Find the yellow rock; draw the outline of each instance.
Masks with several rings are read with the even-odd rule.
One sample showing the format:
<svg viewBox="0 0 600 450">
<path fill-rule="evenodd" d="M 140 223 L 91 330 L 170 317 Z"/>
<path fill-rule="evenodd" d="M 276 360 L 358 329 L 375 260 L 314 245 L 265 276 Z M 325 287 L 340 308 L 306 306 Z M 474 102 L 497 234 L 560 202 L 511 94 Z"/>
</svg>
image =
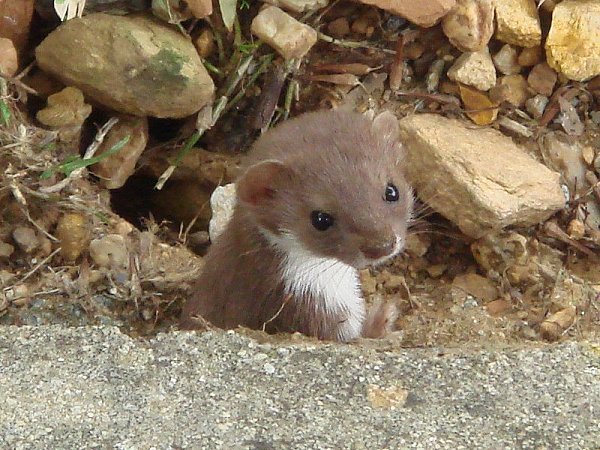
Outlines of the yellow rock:
<svg viewBox="0 0 600 450">
<path fill-rule="evenodd" d="M 570 79 L 578 81 L 586 80 L 600 74 L 600 2 L 596 0 L 565 0 L 556 6 L 553 15 L 552 24 L 546 44 L 547 61 L 551 67 L 560 72 Z"/>
<path fill-rule="evenodd" d="M 541 44 L 541 27 L 535 0 L 496 0 L 496 19 L 497 23 L 496 38 L 506 43 L 524 47 L 533 47 Z"/>
</svg>

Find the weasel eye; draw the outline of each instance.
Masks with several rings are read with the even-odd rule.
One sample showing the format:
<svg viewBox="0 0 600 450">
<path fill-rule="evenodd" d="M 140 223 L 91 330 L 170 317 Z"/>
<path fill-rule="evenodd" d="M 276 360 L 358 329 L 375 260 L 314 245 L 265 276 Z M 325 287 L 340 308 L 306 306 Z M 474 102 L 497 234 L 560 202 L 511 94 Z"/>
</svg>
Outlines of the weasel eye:
<svg viewBox="0 0 600 450">
<path fill-rule="evenodd" d="M 386 187 L 384 197 L 386 201 L 391 202 L 395 202 L 399 200 L 399 192 L 397 188 L 394 184 L 389 183 Z"/>
<path fill-rule="evenodd" d="M 334 218 L 330 214 L 320 211 L 311 211 L 311 220 L 312 224 L 317 230 L 321 231 L 325 231 L 334 224 Z"/>
</svg>

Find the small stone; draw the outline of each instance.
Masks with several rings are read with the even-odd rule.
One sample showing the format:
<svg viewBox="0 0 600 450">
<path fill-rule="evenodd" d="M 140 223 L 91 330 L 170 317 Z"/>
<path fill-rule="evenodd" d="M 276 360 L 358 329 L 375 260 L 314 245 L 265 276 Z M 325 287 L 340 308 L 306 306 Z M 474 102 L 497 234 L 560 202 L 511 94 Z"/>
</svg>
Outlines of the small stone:
<svg viewBox="0 0 600 450">
<path fill-rule="evenodd" d="M 451 80 L 472 86 L 482 91 L 486 91 L 496 84 L 496 71 L 487 47 L 478 52 L 473 52 L 463 53 L 456 61 L 448 71 L 447 75 Z"/>
<path fill-rule="evenodd" d="M 214 35 L 211 29 L 205 28 L 195 40 L 194 43 L 200 57 L 205 59 L 211 55 L 215 49 Z"/>
<path fill-rule="evenodd" d="M 129 264 L 129 257 L 125 239 L 120 235 L 114 234 L 110 234 L 102 238 L 92 240 L 89 247 L 89 253 L 95 264 L 101 267 L 116 269 L 126 269 Z"/>
<path fill-rule="evenodd" d="M 486 47 L 494 31 L 494 8 L 492 0 L 457 0 L 457 5 L 442 20 L 442 27 L 445 34 L 453 45 L 463 52 L 476 52 L 481 50 Z"/>
<path fill-rule="evenodd" d="M 8 259 L 13 253 L 15 248 L 11 245 L 7 243 L 0 241 L 0 258 Z"/>
<path fill-rule="evenodd" d="M 188 7 L 192 14 L 195 18 L 202 19 L 212 14 L 213 10 L 212 0 L 186 0 Z"/>
<path fill-rule="evenodd" d="M 392 386 L 383 388 L 375 385 L 369 385 L 367 389 L 367 397 L 369 401 L 374 408 L 385 409 L 390 409 L 392 410 L 404 406 L 407 400 L 409 392 L 401 386 Z"/>
<path fill-rule="evenodd" d="M 490 302 L 485 305 L 488 312 L 491 316 L 498 316 L 511 309 L 511 303 L 506 300 L 502 299 L 498 299 Z"/>
<path fill-rule="evenodd" d="M 272 47 L 286 59 L 297 58 L 302 58 L 312 47 L 317 41 L 317 32 L 312 28 L 298 21 L 277 7 L 270 6 L 261 10 L 252 22 L 251 29 L 252 33 L 264 41 Z"/>
<path fill-rule="evenodd" d="M 0 38 L 6 38 L 11 40 L 18 52 L 22 51 L 27 43 L 29 36 L 31 23 L 34 11 L 35 0 L 0 0 Z"/>
<path fill-rule="evenodd" d="M 540 325 L 540 333 L 545 340 L 552 341 L 558 340 L 573 324 L 576 318 L 576 307 L 570 306 L 555 313 L 547 317 Z"/>
<path fill-rule="evenodd" d="M 584 146 L 582 150 L 582 157 L 588 166 L 591 166 L 594 162 L 595 157 L 595 153 L 594 149 L 590 146 Z M 595 184 L 596 180 L 594 183 Z"/>
<path fill-rule="evenodd" d="M 546 63 L 540 63 L 533 67 L 527 79 L 530 87 L 539 94 L 541 94 L 548 97 L 552 95 L 557 79 L 557 73 Z"/>
<path fill-rule="evenodd" d="M 497 85 L 490 90 L 490 96 L 491 100 L 499 104 L 505 101 L 515 106 L 520 107 L 524 106 L 527 99 L 531 97 L 531 92 L 526 79 L 521 75 L 506 75 L 498 80 Z"/>
<path fill-rule="evenodd" d="M 13 43 L 9 38 L 0 38 L 0 76 L 7 77 L 13 77 L 17 73 L 18 69 L 18 58 L 17 51 Z"/>
<path fill-rule="evenodd" d="M 120 16 L 101 13 L 94 13 L 64 22 L 46 37 L 36 49 L 36 60 L 40 68 L 56 77 L 66 84 L 78 87 L 88 97 L 107 107 L 126 114 L 167 118 L 181 118 L 193 114 L 213 100 L 214 84 L 207 72 L 192 42 L 177 30 L 153 18 L 138 15 Z"/>
<path fill-rule="evenodd" d="M 13 239 L 20 249 L 26 253 L 31 253 L 39 247 L 39 240 L 34 229 L 29 227 L 23 226 L 19 226 L 13 230 L 12 235 Z"/>
<path fill-rule="evenodd" d="M 539 94 L 527 100 L 525 104 L 527 110 L 534 118 L 539 119 L 541 118 L 549 101 L 548 97 Z"/>
<path fill-rule="evenodd" d="M 97 155 L 101 156 L 110 150 L 122 140 L 128 138 L 127 142 L 121 149 L 93 165 L 91 169 L 93 173 L 100 177 L 102 185 L 108 189 L 117 189 L 123 186 L 135 170 L 136 163 L 144 150 L 148 141 L 148 121 L 146 117 L 125 116 L 121 116 L 119 122 L 111 129 L 98 149 Z"/>
<path fill-rule="evenodd" d="M 89 225 L 87 220 L 83 215 L 76 213 L 69 213 L 62 216 L 57 223 L 56 236 L 60 241 L 61 255 L 66 261 L 71 262 L 75 261 L 83 252 L 86 249 L 90 239 L 89 230 Z"/>
<path fill-rule="evenodd" d="M 404 49 L 404 55 L 406 59 L 411 60 L 416 60 L 420 58 L 423 54 L 425 50 L 425 46 L 420 41 L 414 41 L 416 42 L 411 42 L 406 45 Z"/>
<path fill-rule="evenodd" d="M 416 114 L 400 120 L 401 137 L 407 148 L 407 178 L 422 199 L 434 209 L 456 224 L 466 235 L 476 238 L 510 225 L 520 225 L 527 226 L 537 224 L 565 206 L 565 200 L 560 183 L 560 175 L 535 160 L 509 138 L 493 129 L 473 129 L 458 121 L 431 114 Z"/>
<path fill-rule="evenodd" d="M 571 80 L 582 81 L 600 74 L 600 3 L 596 0 L 564 0 L 556 6 L 552 16 L 552 23 L 546 43 L 546 52 L 548 64 L 557 71 L 565 75 Z"/>
<path fill-rule="evenodd" d="M 414 258 L 419 258 L 424 256 L 428 251 L 431 245 L 431 239 L 427 235 L 421 234 L 408 234 L 406 241 L 405 250 L 407 254 Z"/>
<path fill-rule="evenodd" d="M 404 18 L 413 23 L 422 27 L 430 27 L 434 25 L 451 10 L 456 4 L 456 0 L 429 0 L 425 2 L 416 2 L 413 0 L 359 0 L 360 3 L 377 7 Z"/>
<path fill-rule="evenodd" d="M 520 73 L 521 67 L 518 62 L 517 52 L 515 48 L 509 44 L 505 44 L 493 57 L 493 61 L 496 67 L 502 74 L 507 75 L 516 74 Z"/>
<path fill-rule="evenodd" d="M 455 277 L 452 283 L 453 287 L 461 289 L 468 294 L 486 302 L 494 300 L 498 298 L 498 290 L 494 284 L 487 278 L 477 274 L 471 273 L 467 273 Z"/>
<path fill-rule="evenodd" d="M 568 231 L 570 237 L 578 240 L 583 238 L 585 234 L 585 227 L 584 223 L 580 220 L 576 219 L 570 221 L 567 231 Z"/>
<path fill-rule="evenodd" d="M 300 13 L 317 10 L 325 7 L 329 4 L 329 0 L 265 0 L 265 3 L 267 3 L 295 13 Z"/>
<path fill-rule="evenodd" d="M 327 29 L 328 33 L 333 37 L 342 38 L 350 33 L 350 28 L 348 20 L 344 17 L 341 17 L 335 20 L 334 20 L 328 24 Z"/>
<path fill-rule="evenodd" d="M 533 46 L 535 47 L 524 48 L 521 52 L 518 57 L 518 62 L 520 66 L 526 67 L 530 67 L 542 62 L 543 58 L 542 49 L 540 46 Z"/>
<path fill-rule="evenodd" d="M 496 38 L 501 41 L 510 44 L 522 47 L 532 47 L 541 44 L 541 27 L 536 4 L 534 0 L 495 0 L 497 30 L 496 31 Z"/>
<path fill-rule="evenodd" d="M 92 107 L 85 103 L 84 97 L 82 93 L 79 89 L 72 87 L 67 87 L 58 93 L 51 95 L 47 100 L 47 106 L 36 114 L 36 118 L 43 124 L 49 127 L 58 129 L 72 127 L 79 128 L 92 112 Z"/>
<path fill-rule="evenodd" d="M 210 198 L 210 203 L 212 212 L 212 216 L 209 223 L 209 235 L 212 242 L 223 232 L 230 220 L 236 204 L 236 193 L 235 184 L 231 183 L 224 186 L 219 186 L 215 189 Z"/>
</svg>

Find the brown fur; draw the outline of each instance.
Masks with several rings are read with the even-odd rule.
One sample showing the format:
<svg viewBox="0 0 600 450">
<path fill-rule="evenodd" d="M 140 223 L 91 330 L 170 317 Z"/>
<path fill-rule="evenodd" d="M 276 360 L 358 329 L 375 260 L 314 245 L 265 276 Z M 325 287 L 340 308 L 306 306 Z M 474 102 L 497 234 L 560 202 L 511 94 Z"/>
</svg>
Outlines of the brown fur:
<svg viewBox="0 0 600 450">
<path fill-rule="evenodd" d="M 254 145 L 248 157 L 245 174 L 237 181 L 238 201 L 231 221 L 209 251 L 204 269 L 182 313 L 181 327 L 194 328 L 199 325 L 193 316 L 200 316 L 221 328 L 231 328 L 241 325 L 260 330 L 265 323 L 267 331 L 298 331 L 324 339 L 336 339 L 335 327 L 346 318 L 342 314 L 325 316 L 308 307 L 307 299 L 290 298 L 285 292 L 281 273 L 282 255 L 267 241 L 260 228 L 278 236 L 284 232 L 292 234 L 304 249 L 315 255 L 339 260 L 356 268 L 368 266 L 367 251 L 385 246 L 396 235 L 404 238 L 412 207 L 412 194 L 402 175 L 402 151 L 398 141 L 397 120 L 389 113 L 382 114 L 373 121 L 360 114 L 340 111 L 320 111 L 289 120 L 264 134 Z M 309 220 L 312 210 L 327 211 L 335 217 L 335 226 L 324 232 L 316 231 Z M 392 181 L 400 191 L 400 202 L 387 202 L 383 199 L 385 186 Z M 377 323 L 389 329 L 388 321 L 380 314 L 370 319 L 369 335 L 378 335 L 372 325 Z"/>
</svg>

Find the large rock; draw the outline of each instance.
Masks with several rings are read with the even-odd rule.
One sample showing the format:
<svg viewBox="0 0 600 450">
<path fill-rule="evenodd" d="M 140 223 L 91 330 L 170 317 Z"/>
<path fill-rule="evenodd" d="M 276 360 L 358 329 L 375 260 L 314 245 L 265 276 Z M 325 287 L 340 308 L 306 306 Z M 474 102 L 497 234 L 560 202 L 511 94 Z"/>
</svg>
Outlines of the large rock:
<svg viewBox="0 0 600 450">
<path fill-rule="evenodd" d="M 495 0 L 496 12 L 496 20 L 497 24 L 496 37 L 503 42 L 523 47 L 533 47 L 540 44 L 541 40 L 541 27 L 535 0 Z"/>
<path fill-rule="evenodd" d="M 552 23 L 546 44 L 547 60 L 550 66 L 573 80 L 582 81 L 600 74 L 600 2 L 596 0 L 565 0 L 557 5 L 553 14 Z"/>
<path fill-rule="evenodd" d="M 408 178 L 420 197 L 434 209 L 455 223 L 467 235 L 477 239 L 490 231 L 512 225 L 530 226 L 539 223 L 564 206 L 565 200 L 559 181 L 560 176 L 526 154 L 509 138 L 495 130 L 469 128 L 459 121 L 429 114 L 408 116 L 400 121 L 402 137 L 408 151 L 406 168 Z"/>
<path fill-rule="evenodd" d="M 481 50 L 486 47 L 494 31 L 494 8 L 492 0 L 457 0 L 457 6 L 443 18 L 442 23 L 443 31 L 453 45 L 462 51 L 469 52 L 473 52 Z"/>
<path fill-rule="evenodd" d="M 36 58 L 39 66 L 65 83 L 79 87 L 86 96 L 105 106 L 121 112 L 140 116 L 173 117 L 183 117 L 193 114 L 212 100 L 214 85 L 192 43 L 173 28 L 147 17 L 124 17 L 98 13 L 67 21 L 49 35 L 36 49 Z"/>
<path fill-rule="evenodd" d="M 419 2 L 412 0 L 359 0 L 361 3 L 375 6 L 405 18 L 411 22 L 423 27 L 430 27 L 434 25 L 451 10 L 456 4 L 456 0 L 430 0 Z"/>
</svg>

